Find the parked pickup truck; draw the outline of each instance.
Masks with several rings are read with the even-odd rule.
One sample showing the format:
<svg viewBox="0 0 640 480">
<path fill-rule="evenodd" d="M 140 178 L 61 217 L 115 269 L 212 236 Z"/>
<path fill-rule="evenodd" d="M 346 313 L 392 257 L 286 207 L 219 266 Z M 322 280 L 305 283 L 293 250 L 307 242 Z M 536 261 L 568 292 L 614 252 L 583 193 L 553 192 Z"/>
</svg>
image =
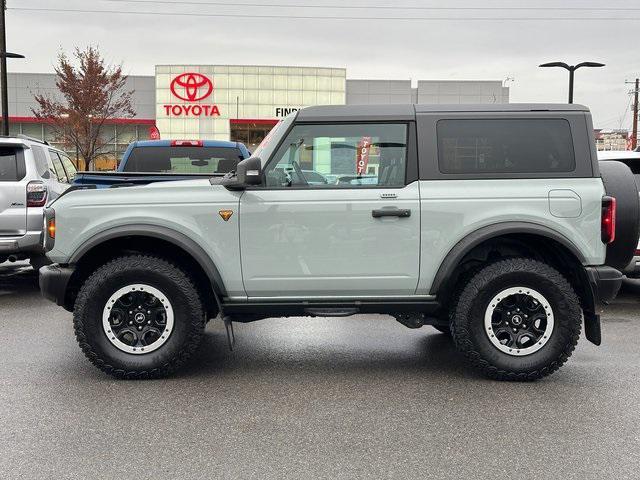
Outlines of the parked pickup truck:
<svg viewBox="0 0 640 480">
<path fill-rule="evenodd" d="M 586 339 L 601 344 L 598 304 L 615 298 L 623 277 L 618 270 L 629 263 L 638 241 L 638 195 L 629 168 L 618 162 L 598 164 L 590 114 L 584 105 L 390 105 L 328 106 L 305 108 L 281 121 L 250 158 L 239 163 L 235 173 L 225 177 L 161 183 L 129 188 L 75 191 L 61 197 L 46 209 L 46 252 L 54 264 L 40 271 L 41 293 L 73 313 L 75 333 L 83 352 L 97 368 L 121 378 L 159 377 L 174 371 L 196 351 L 208 319 L 220 317 L 228 324 L 282 316 L 347 316 L 359 313 L 388 313 L 410 329 L 429 324 L 448 335 L 472 364 L 493 379 L 532 380 L 552 373 L 568 360 L 578 342 L 584 317 Z M 328 176 L 366 176 L 367 182 L 311 183 L 305 175 L 309 171 Z"/>
<path fill-rule="evenodd" d="M 78 172 L 72 185 L 94 185 L 99 188 L 127 185 L 141 185 L 161 181 L 173 181 L 197 178 L 207 178 L 218 175 L 223 175 L 235 169 L 239 161 L 249 157 L 249 153 L 244 144 L 235 142 L 203 140 L 150 140 L 132 142 L 125 152 L 116 172 Z"/>
</svg>

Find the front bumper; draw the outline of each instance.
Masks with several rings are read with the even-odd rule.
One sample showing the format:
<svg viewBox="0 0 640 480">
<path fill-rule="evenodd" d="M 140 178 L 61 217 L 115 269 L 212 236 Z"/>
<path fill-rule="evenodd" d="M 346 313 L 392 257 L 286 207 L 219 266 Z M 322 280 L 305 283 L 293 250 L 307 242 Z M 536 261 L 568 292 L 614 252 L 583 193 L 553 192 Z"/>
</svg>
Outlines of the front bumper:
<svg viewBox="0 0 640 480">
<path fill-rule="evenodd" d="M 71 277 L 75 270 L 73 267 L 56 264 L 52 264 L 41 268 L 39 272 L 39 284 L 42 295 L 47 299 L 54 302 L 60 306 L 66 307 L 65 302 L 68 284 Z"/>
</svg>

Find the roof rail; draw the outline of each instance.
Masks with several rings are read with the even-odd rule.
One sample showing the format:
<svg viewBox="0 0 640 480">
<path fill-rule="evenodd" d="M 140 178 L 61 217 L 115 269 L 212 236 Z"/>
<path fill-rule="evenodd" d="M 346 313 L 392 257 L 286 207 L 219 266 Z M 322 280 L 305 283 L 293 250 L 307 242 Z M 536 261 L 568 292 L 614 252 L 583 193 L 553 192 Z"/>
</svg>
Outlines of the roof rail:
<svg viewBox="0 0 640 480">
<path fill-rule="evenodd" d="M 46 140 L 42 140 L 26 135 L 22 134 L 18 134 L 14 136 L 18 138 L 24 139 L 38 143 L 40 143 L 45 145 L 49 145 L 49 144 Z"/>
<path fill-rule="evenodd" d="M 5 138 L 12 139 L 10 138 L 28 140 L 33 142 L 40 143 L 46 145 L 50 145 L 47 141 L 32 137 L 22 134 L 18 134 L 14 135 L 0 135 L 0 138 Z"/>
</svg>

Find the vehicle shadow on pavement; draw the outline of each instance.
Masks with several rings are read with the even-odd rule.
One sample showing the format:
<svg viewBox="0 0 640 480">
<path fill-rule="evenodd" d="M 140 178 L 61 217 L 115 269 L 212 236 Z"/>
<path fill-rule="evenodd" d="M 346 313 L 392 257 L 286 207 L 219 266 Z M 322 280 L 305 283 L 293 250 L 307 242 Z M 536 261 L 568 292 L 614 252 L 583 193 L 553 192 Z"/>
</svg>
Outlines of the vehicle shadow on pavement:
<svg viewBox="0 0 640 480">
<path fill-rule="evenodd" d="M 7 262 L 0 265 L 0 296 L 21 293 L 30 293 L 39 291 L 38 280 L 38 273 L 26 262 L 21 262 L 11 263 Z"/>
<path fill-rule="evenodd" d="M 466 365 L 463 357 L 457 352 L 449 336 L 439 333 L 427 326 L 415 331 L 397 331 L 393 336 L 386 334 L 395 320 L 381 316 L 374 322 L 388 322 L 377 336 L 367 337 L 370 320 L 353 320 L 345 339 L 335 343 L 335 334 L 303 334 L 283 331 L 282 320 L 265 320 L 265 326 L 270 322 L 277 322 L 270 334 L 264 335 L 266 326 L 251 332 L 251 324 L 243 325 L 239 336 L 236 326 L 237 341 L 233 351 L 229 351 L 226 335 L 221 326 L 209 327 L 197 352 L 189 363 L 177 373 L 176 377 L 215 377 L 223 373 L 238 376 L 246 376 L 267 374 L 284 377 L 296 374 L 322 375 L 328 372 L 338 375 L 358 374 L 392 376 L 397 374 L 442 377 L 484 378 Z M 281 341 L 272 341 L 278 334 Z M 340 319 L 341 323 L 351 320 Z"/>
</svg>

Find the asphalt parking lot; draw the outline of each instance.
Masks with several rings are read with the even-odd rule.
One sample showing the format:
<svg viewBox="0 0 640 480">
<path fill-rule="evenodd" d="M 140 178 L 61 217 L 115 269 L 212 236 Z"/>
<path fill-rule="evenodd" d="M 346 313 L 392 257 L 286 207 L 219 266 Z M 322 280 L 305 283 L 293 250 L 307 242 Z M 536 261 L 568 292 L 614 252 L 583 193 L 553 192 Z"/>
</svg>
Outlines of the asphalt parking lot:
<svg viewBox="0 0 640 480">
<path fill-rule="evenodd" d="M 412 331 L 385 316 L 360 316 L 344 319 L 283 319 L 236 326 L 237 349 L 229 353 L 221 323 L 210 322 L 204 343 L 194 363 L 175 378 L 151 381 L 116 381 L 92 367 L 75 344 L 70 314 L 39 297 L 36 275 L 25 265 L 1 265 L 0 276 L 0 478 L 207 478 L 486 478 L 638 479 L 640 466 L 640 297 L 627 292 L 604 312 L 604 345 L 598 348 L 582 340 L 572 358 L 559 372 L 537 383 L 503 383 L 486 380 L 468 369 L 445 336 L 428 327 Z"/>
</svg>

